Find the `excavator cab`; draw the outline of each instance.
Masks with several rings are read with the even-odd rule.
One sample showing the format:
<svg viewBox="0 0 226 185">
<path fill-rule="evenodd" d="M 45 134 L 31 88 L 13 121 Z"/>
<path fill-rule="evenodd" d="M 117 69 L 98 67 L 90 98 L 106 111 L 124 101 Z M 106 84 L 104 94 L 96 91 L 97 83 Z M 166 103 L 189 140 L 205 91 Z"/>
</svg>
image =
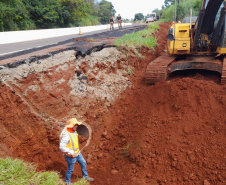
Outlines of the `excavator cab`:
<svg viewBox="0 0 226 185">
<path fill-rule="evenodd" d="M 197 17 L 196 22 L 192 22 L 191 15 L 189 23 L 185 22 L 172 24 L 168 31 L 167 39 L 168 51 L 168 55 L 158 57 L 153 61 L 148 64 L 146 71 L 146 80 L 147 84 L 154 84 L 158 82 L 163 80 L 167 80 L 169 76 L 176 71 L 197 70 L 215 71 L 221 75 L 221 84 L 226 84 L 226 61 L 224 61 L 224 56 L 226 53 L 226 25 L 225 21 L 226 11 L 226 0 L 203 0 L 202 6 Z M 176 10 L 176 2 L 175 4 L 175 12 Z"/>
</svg>

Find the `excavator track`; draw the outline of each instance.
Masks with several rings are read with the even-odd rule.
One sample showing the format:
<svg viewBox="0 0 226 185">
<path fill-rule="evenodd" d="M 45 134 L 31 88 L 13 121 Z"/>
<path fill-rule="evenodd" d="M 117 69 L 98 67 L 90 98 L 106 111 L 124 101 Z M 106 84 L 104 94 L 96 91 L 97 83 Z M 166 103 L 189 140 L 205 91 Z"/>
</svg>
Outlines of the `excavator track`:
<svg viewBox="0 0 226 185">
<path fill-rule="evenodd" d="M 160 56 L 153 61 L 149 63 L 146 69 L 145 78 L 145 82 L 148 84 L 154 84 L 160 81 L 163 81 L 167 79 L 167 69 L 168 65 L 174 61 L 175 59 L 175 57 L 169 56 Z"/>
<path fill-rule="evenodd" d="M 221 77 L 221 85 L 222 85 L 226 84 L 226 58 L 224 58 L 223 63 L 223 65 Z"/>
</svg>

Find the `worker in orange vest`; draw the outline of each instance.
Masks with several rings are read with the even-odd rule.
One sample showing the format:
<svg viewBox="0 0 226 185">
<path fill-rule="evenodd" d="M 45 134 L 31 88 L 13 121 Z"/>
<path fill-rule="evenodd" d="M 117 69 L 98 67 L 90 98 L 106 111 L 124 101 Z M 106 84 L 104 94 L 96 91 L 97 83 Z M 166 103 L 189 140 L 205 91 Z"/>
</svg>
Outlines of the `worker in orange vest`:
<svg viewBox="0 0 226 185">
<path fill-rule="evenodd" d="M 77 161 L 80 164 L 82 172 L 83 178 L 84 178 L 89 181 L 94 181 L 94 179 L 88 176 L 87 170 L 86 167 L 86 162 L 81 153 L 79 149 L 78 139 L 78 135 L 76 131 L 79 124 L 80 126 L 82 123 L 76 120 L 78 119 L 74 118 L 71 118 L 68 122 L 68 123 L 65 127 L 61 133 L 60 138 L 61 138 L 60 145 L 60 149 L 63 153 L 66 161 L 67 161 L 68 166 L 65 177 L 65 182 L 66 184 L 70 184 L 71 182 L 71 176 L 74 170 L 74 166 Z"/>
</svg>

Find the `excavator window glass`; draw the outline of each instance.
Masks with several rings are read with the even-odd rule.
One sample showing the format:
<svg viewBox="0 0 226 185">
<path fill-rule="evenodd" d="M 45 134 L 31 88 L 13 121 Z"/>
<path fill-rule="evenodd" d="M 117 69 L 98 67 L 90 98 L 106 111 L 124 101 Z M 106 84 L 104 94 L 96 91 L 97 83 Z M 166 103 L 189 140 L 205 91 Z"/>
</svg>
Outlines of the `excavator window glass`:
<svg viewBox="0 0 226 185">
<path fill-rule="evenodd" d="M 190 17 L 185 17 L 182 22 L 183 23 L 190 23 Z M 192 18 L 191 16 L 192 22 L 193 23 L 195 23 L 197 19 L 197 16 L 193 16 Z"/>
<path fill-rule="evenodd" d="M 207 5 L 209 1 L 210 0 L 206 0 L 205 7 L 206 10 Z"/>
<path fill-rule="evenodd" d="M 224 2 L 223 2 L 218 11 L 215 19 L 214 26 L 216 28 L 218 22 L 220 17 L 221 10 L 224 6 Z"/>
</svg>

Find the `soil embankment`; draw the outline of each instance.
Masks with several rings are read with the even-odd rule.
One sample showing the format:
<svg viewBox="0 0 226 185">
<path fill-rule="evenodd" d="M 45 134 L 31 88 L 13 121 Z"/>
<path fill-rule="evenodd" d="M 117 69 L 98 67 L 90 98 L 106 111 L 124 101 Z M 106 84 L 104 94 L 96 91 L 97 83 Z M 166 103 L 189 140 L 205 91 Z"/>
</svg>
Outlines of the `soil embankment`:
<svg viewBox="0 0 226 185">
<path fill-rule="evenodd" d="M 0 157 L 9 156 L 18 157 L 38 165 L 38 170 L 59 170 L 63 176 L 66 170 L 66 165 L 62 155 L 58 148 L 59 142 L 59 134 L 66 120 L 72 117 L 76 117 L 90 125 L 93 131 L 91 144 L 82 152 L 88 163 L 88 173 L 96 180 L 91 184 L 102 185 L 119 184 L 127 184 L 142 185 L 146 184 L 159 185 L 165 184 L 176 185 L 187 184 L 221 185 L 226 184 L 226 157 L 225 153 L 226 139 L 226 85 L 221 86 L 210 79 L 208 81 L 197 75 L 184 78 L 177 78 L 151 86 L 146 86 L 143 80 L 146 67 L 148 63 L 158 56 L 164 54 L 166 49 L 166 37 L 169 24 L 162 23 L 156 35 L 159 39 L 155 53 L 145 48 L 140 49 L 145 58 L 139 58 L 125 52 L 120 52 L 113 48 L 107 48 L 82 58 L 75 59 L 76 51 L 68 51 L 42 60 L 17 67 L 15 71 L 7 69 L 1 70 L 0 119 L 1 128 L 0 133 Z M 73 181 L 82 176 L 77 163 L 73 177 Z"/>
</svg>

